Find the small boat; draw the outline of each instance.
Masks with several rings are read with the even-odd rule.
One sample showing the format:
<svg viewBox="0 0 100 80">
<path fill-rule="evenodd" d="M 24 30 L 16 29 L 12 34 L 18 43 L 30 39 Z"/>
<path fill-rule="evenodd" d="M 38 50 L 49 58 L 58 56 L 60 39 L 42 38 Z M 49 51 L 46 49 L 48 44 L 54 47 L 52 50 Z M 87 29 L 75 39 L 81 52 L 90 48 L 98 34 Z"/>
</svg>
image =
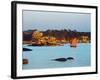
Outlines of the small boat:
<svg viewBox="0 0 100 80">
<path fill-rule="evenodd" d="M 76 38 L 72 38 L 74 39 L 71 39 L 70 43 L 70 47 L 77 47 L 78 41 L 78 39 Z"/>
</svg>

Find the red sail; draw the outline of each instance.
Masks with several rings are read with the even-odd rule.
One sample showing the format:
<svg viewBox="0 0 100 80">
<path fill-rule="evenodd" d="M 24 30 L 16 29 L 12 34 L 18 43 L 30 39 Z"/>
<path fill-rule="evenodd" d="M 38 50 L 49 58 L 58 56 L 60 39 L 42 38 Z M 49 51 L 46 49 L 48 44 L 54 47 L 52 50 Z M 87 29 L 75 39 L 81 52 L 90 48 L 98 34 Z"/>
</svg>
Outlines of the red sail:
<svg viewBox="0 0 100 80">
<path fill-rule="evenodd" d="M 71 38 L 70 45 L 72 47 L 77 47 L 78 41 L 78 39 L 77 38 L 73 38 L 72 40 Z"/>
</svg>

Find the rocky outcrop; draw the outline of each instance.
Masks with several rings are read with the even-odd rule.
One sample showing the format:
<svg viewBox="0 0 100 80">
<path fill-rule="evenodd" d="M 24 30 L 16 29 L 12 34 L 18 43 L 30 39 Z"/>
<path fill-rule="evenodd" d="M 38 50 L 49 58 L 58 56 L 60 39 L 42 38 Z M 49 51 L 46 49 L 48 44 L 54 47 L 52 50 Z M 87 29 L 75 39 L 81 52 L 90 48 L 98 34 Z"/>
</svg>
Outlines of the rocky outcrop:
<svg viewBox="0 0 100 80">
<path fill-rule="evenodd" d="M 23 47 L 23 51 L 32 51 L 32 49 L 24 48 Z"/>
<path fill-rule="evenodd" d="M 62 58 L 52 59 L 55 61 L 64 62 L 68 60 L 74 60 L 74 58 L 73 57 L 69 57 L 67 58 Z"/>
<path fill-rule="evenodd" d="M 74 60 L 74 58 L 72 57 L 68 57 L 67 60 Z"/>
<path fill-rule="evenodd" d="M 23 64 L 28 64 L 28 59 L 23 59 Z"/>
</svg>

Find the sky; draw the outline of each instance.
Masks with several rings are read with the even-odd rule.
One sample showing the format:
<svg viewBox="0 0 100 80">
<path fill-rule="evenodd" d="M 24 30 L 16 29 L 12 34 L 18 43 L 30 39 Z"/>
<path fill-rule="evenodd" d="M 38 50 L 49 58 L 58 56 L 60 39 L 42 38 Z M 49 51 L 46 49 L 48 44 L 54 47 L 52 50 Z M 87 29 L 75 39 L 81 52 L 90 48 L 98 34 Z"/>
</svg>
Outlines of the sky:
<svg viewBox="0 0 100 80">
<path fill-rule="evenodd" d="M 91 31 L 90 26 L 91 28 L 91 21 L 90 23 L 91 19 L 91 14 L 87 13 L 79 13 L 75 12 L 77 13 L 67 12 L 59 12 L 43 11 L 35 11 L 23 10 L 22 19 L 23 17 L 22 24 L 23 31 L 36 29 L 40 31 L 44 31 L 49 29 L 52 30 L 54 29 L 57 30 L 67 29 L 76 30 L 80 32 L 89 32 Z"/>
</svg>

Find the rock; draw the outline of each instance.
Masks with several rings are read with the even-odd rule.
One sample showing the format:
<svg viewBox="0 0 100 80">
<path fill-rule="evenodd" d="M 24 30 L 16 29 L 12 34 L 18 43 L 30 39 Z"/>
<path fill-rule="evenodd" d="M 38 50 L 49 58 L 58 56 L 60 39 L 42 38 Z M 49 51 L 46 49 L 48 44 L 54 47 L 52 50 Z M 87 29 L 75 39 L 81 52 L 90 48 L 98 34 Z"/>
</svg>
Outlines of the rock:
<svg viewBox="0 0 100 80">
<path fill-rule="evenodd" d="M 67 58 L 62 58 L 52 59 L 55 61 L 64 62 L 68 60 L 74 60 L 74 58 L 73 57 L 69 57 Z"/>
<path fill-rule="evenodd" d="M 67 58 L 56 58 L 58 59 L 54 59 L 54 61 L 64 62 L 67 61 Z"/>
<path fill-rule="evenodd" d="M 74 58 L 72 57 L 68 57 L 67 60 L 74 60 Z"/>
<path fill-rule="evenodd" d="M 32 49 L 24 48 L 23 47 L 23 51 L 32 51 Z"/>
<path fill-rule="evenodd" d="M 78 46 L 69 46 L 75 48 Z"/>
<path fill-rule="evenodd" d="M 23 64 L 28 64 L 28 59 L 23 59 Z"/>
</svg>

